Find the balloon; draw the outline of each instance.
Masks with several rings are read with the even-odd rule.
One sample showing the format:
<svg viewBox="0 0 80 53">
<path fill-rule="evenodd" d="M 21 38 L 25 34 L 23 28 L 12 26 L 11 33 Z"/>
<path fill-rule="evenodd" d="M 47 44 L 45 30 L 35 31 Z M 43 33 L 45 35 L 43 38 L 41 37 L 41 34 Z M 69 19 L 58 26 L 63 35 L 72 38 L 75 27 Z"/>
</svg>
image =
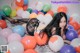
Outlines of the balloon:
<svg viewBox="0 0 80 53">
<path fill-rule="evenodd" d="M 73 26 L 75 30 L 78 30 L 79 28 L 79 24 L 75 21 L 70 21 L 69 24 Z"/>
<path fill-rule="evenodd" d="M 32 13 L 32 9 L 30 8 L 29 8 L 26 10 L 30 13 Z"/>
<path fill-rule="evenodd" d="M 10 43 L 9 42 L 8 47 L 11 53 L 23 53 L 24 52 L 24 48 L 22 44 L 20 42 L 16 41 Z"/>
<path fill-rule="evenodd" d="M 59 36 L 57 35 L 53 35 L 55 36 L 52 36 L 49 40 L 48 44 L 50 49 L 54 51 L 55 52 L 59 51 L 62 47 L 63 47 L 64 43 L 63 39 Z"/>
<path fill-rule="evenodd" d="M 25 28 L 26 31 L 26 25 L 28 24 L 25 23 L 21 25 Z"/>
<path fill-rule="evenodd" d="M 17 16 L 21 17 L 23 12 L 25 12 L 21 9 L 20 9 L 18 10 L 17 11 Z"/>
<path fill-rule="evenodd" d="M 76 38 L 78 38 L 78 33 L 74 30 L 68 30 L 66 34 L 66 38 L 71 41 Z"/>
<path fill-rule="evenodd" d="M 39 15 L 40 14 L 44 15 L 44 13 L 39 11 L 38 14 Z"/>
<path fill-rule="evenodd" d="M 37 14 L 35 13 L 31 13 L 29 17 L 30 18 L 36 18 L 37 16 Z"/>
<path fill-rule="evenodd" d="M 7 45 L 8 42 L 6 38 L 0 35 L 0 46 L 3 45 Z"/>
<path fill-rule="evenodd" d="M 32 12 L 36 13 L 37 14 L 38 14 L 38 10 L 33 10 Z"/>
<path fill-rule="evenodd" d="M 28 0 L 24 0 L 24 5 L 28 5 Z"/>
<path fill-rule="evenodd" d="M 52 16 L 54 16 L 54 12 L 51 10 L 50 10 L 46 13 L 49 14 Z"/>
<path fill-rule="evenodd" d="M 10 15 L 12 10 L 11 10 L 10 6 L 6 6 L 8 5 L 4 6 L 3 7 L 2 9 L 6 16 L 9 16 Z"/>
<path fill-rule="evenodd" d="M 0 26 L 2 29 L 7 27 L 7 25 L 6 21 L 2 20 L 0 20 Z"/>
<path fill-rule="evenodd" d="M 38 53 L 33 49 L 29 49 L 25 51 L 23 52 L 25 53 Z"/>
<path fill-rule="evenodd" d="M 36 44 L 36 38 L 35 40 L 34 36 L 26 36 L 22 38 L 21 42 L 23 45 L 25 49 L 31 49 L 35 48 Z"/>
<path fill-rule="evenodd" d="M 48 12 L 44 12 L 42 9 L 41 12 L 43 12 L 45 14 Z"/>
<path fill-rule="evenodd" d="M 68 25 L 68 30 L 74 30 L 74 27 L 70 25 Z"/>
<path fill-rule="evenodd" d="M 16 15 L 16 10 L 12 10 L 11 15 L 10 13 L 10 17 L 15 17 Z"/>
<path fill-rule="evenodd" d="M 23 8 L 18 6 L 17 8 L 16 6 L 16 11 L 21 10 L 19 9 L 23 10 Z"/>
<path fill-rule="evenodd" d="M 71 46 L 69 45 L 65 45 L 61 48 L 60 53 L 76 53 L 75 49 Z"/>
<path fill-rule="evenodd" d="M 80 35 L 80 29 L 76 32 L 78 32 L 78 35 Z"/>
<path fill-rule="evenodd" d="M 6 16 L 2 10 L 0 10 L 0 19 L 2 19 L 2 16 Z"/>
<path fill-rule="evenodd" d="M 28 6 L 26 5 L 24 5 L 23 8 L 24 11 L 27 10 Z"/>
<path fill-rule="evenodd" d="M 38 45 L 45 45 L 47 43 L 48 39 L 47 34 L 41 35 L 43 34 L 38 35 L 40 34 L 36 33 L 35 32 L 34 36 L 36 40 Z M 44 36 L 42 38 L 39 36 Z"/>
<path fill-rule="evenodd" d="M 53 19 L 51 15 L 50 14 L 46 14 L 45 17 L 44 24 L 47 26 L 52 20 Z"/>
<path fill-rule="evenodd" d="M 0 31 L 0 35 L 1 35 L 6 38 L 8 38 L 9 35 L 12 34 L 12 30 L 8 28 L 4 28 L 6 29 L 2 29 L 2 31 Z"/>
<path fill-rule="evenodd" d="M 41 11 L 43 7 L 44 4 L 43 3 L 39 1 L 38 3 L 37 1 L 36 10 Z"/>
<path fill-rule="evenodd" d="M 13 33 L 9 35 L 8 39 L 8 43 L 15 41 L 21 41 L 21 36 L 20 35 L 16 33 Z"/>
<path fill-rule="evenodd" d="M 1 26 L 0 28 L 0 32 L 2 30 Z"/>
<path fill-rule="evenodd" d="M 75 48 L 76 51 L 80 53 L 80 38 L 76 38 L 71 41 L 71 45 Z"/>
<path fill-rule="evenodd" d="M 12 31 L 15 33 L 19 33 L 17 34 L 21 35 L 22 38 L 25 34 L 25 28 L 23 26 L 19 25 L 15 26 L 12 28 Z"/>
<path fill-rule="evenodd" d="M 51 4 L 45 4 L 43 7 L 43 11 L 46 12 L 48 12 L 51 8 Z"/>
<path fill-rule="evenodd" d="M 27 11 L 23 11 L 21 16 L 23 17 L 21 18 L 29 18 L 30 13 Z"/>
<path fill-rule="evenodd" d="M 15 0 L 16 5 L 22 7 L 23 6 L 24 2 L 23 0 Z"/>
<path fill-rule="evenodd" d="M 67 9 L 68 10 L 66 6 L 62 5 L 64 6 L 59 6 L 57 10 L 58 12 L 62 12 L 67 13 Z"/>
</svg>

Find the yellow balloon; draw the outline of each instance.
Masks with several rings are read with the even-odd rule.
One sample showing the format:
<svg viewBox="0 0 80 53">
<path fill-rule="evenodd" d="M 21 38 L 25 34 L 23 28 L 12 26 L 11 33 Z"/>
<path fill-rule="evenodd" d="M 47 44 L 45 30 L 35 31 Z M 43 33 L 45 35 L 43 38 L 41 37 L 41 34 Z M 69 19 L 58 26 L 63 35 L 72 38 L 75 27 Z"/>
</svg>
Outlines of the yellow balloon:
<svg viewBox="0 0 80 53">
<path fill-rule="evenodd" d="M 10 17 L 15 17 L 16 15 L 16 10 L 12 10 L 11 15 L 10 13 Z"/>
</svg>

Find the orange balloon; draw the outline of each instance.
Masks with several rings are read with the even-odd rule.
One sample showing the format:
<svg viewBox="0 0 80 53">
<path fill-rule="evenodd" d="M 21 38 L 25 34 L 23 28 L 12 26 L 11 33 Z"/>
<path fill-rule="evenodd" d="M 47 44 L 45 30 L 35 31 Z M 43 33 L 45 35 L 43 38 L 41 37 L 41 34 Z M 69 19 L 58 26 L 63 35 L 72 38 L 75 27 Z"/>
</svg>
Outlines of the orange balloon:
<svg viewBox="0 0 80 53">
<path fill-rule="evenodd" d="M 74 18 L 70 17 L 69 21 L 72 21 L 73 19 Z"/>
<path fill-rule="evenodd" d="M 38 45 L 45 45 L 47 43 L 48 39 L 48 37 L 46 33 L 43 34 L 43 36 L 44 37 L 40 37 L 42 34 L 38 35 L 40 34 L 36 33 L 35 32 L 34 36 L 36 40 Z"/>
<path fill-rule="evenodd" d="M 16 11 L 20 9 L 24 10 L 23 9 L 23 8 L 18 6 L 17 8 L 16 6 Z"/>
<path fill-rule="evenodd" d="M 79 30 L 79 24 L 75 21 L 70 21 L 69 24 L 73 26 L 75 30 Z"/>
<path fill-rule="evenodd" d="M 23 10 L 27 10 L 28 6 L 26 4 L 24 7 L 23 5 Z"/>
<path fill-rule="evenodd" d="M 26 49 L 31 49 L 35 48 L 36 44 L 36 38 L 35 40 L 34 36 L 26 36 L 22 38 L 21 42 L 23 45 L 25 50 Z"/>
<path fill-rule="evenodd" d="M 37 14 L 35 13 L 31 13 L 29 17 L 30 18 L 36 18 L 37 16 Z"/>
<path fill-rule="evenodd" d="M 6 21 L 2 20 L 0 20 L 0 26 L 2 29 L 7 27 L 7 25 Z"/>
<path fill-rule="evenodd" d="M 78 53 L 80 53 L 80 46 L 75 48 Z"/>
<path fill-rule="evenodd" d="M 10 51 L 9 49 L 8 52 L 5 53 L 10 53 Z"/>
<path fill-rule="evenodd" d="M 17 6 L 18 6 L 22 7 L 24 3 L 24 1 L 22 0 L 16 0 L 16 2 L 15 2 Z"/>
<path fill-rule="evenodd" d="M 47 12 L 48 15 L 49 13 L 52 17 L 54 14 L 55 13 L 51 10 Z"/>
<path fill-rule="evenodd" d="M 25 51 L 23 52 L 25 53 L 38 53 L 33 49 L 29 49 Z"/>
<path fill-rule="evenodd" d="M 57 10 L 58 12 L 62 12 L 66 13 L 67 11 L 67 7 L 65 6 L 59 6 Z"/>
</svg>

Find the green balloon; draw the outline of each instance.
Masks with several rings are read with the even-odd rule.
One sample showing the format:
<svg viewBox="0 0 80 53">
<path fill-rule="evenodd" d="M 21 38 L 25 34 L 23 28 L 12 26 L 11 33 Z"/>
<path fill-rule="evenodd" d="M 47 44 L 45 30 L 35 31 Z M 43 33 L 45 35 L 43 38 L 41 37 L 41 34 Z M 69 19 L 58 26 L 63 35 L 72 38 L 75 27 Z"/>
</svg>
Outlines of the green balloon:
<svg viewBox="0 0 80 53">
<path fill-rule="evenodd" d="M 7 16 L 9 16 L 10 15 L 12 10 L 11 9 L 10 7 L 6 5 L 5 7 L 4 5 L 2 9 L 3 11 L 6 15 Z"/>
<path fill-rule="evenodd" d="M 51 4 L 45 4 L 43 7 L 43 11 L 46 12 L 50 10 L 51 8 Z"/>
<path fill-rule="evenodd" d="M 30 8 L 29 8 L 26 10 L 30 13 L 32 13 L 32 9 Z"/>
</svg>

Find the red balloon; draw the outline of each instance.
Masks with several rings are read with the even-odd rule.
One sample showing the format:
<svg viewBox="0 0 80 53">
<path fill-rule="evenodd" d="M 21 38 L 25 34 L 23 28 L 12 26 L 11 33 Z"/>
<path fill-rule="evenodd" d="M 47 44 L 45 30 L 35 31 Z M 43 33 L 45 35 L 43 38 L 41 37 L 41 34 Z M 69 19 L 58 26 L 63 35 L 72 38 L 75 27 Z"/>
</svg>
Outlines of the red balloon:
<svg viewBox="0 0 80 53">
<path fill-rule="evenodd" d="M 17 6 L 21 6 L 22 7 L 24 3 L 24 1 L 22 0 L 16 0 L 16 2 L 15 2 Z"/>
<path fill-rule="evenodd" d="M 28 6 L 26 5 L 24 5 L 23 8 L 23 10 L 27 10 Z"/>
<path fill-rule="evenodd" d="M 26 36 L 22 38 L 21 42 L 23 45 L 25 50 L 26 49 L 34 49 L 36 45 L 36 38 L 35 40 L 34 36 Z"/>
<path fill-rule="evenodd" d="M 49 13 L 52 17 L 54 14 L 55 13 L 51 10 L 47 12 L 48 15 Z"/>
<path fill-rule="evenodd" d="M 65 6 L 59 6 L 57 10 L 58 12 L 62 12 L 66 13 L 67 11 L 67 7 Z"/>
<path fill-rule="evenodd" d="M 7 25 L 6 21 L 2 20 L 0 20 L 0 26 L 2 29 L 7 27 Z"/>
<path fill-rule="evenodd" d="M 78 53 L 80 53 L 80 46 L 75 48 Z"/>
<path fill-rule="evenodd" d="M 45 32 L 43 36 L 43 33 L 39 35 L 38 33 L 35 33 L 34 36 L 36 40 L 38 45 L 45 45 L 47 43 L 48 39 L 47 34 Z M 41 36 L 43 37 L 40 37 Z"/>
<path fill-rule="evenodd" d="M 79 30 L 79 24 L 75 21 L 70 21 L 69 24 L 73 26 L 75 30 Z"/>
<path fill-rule="evenodd" d="M 33 49 L 29 49 L 24 52 L 25 53 L 38 53 Z"/>
</svg>

